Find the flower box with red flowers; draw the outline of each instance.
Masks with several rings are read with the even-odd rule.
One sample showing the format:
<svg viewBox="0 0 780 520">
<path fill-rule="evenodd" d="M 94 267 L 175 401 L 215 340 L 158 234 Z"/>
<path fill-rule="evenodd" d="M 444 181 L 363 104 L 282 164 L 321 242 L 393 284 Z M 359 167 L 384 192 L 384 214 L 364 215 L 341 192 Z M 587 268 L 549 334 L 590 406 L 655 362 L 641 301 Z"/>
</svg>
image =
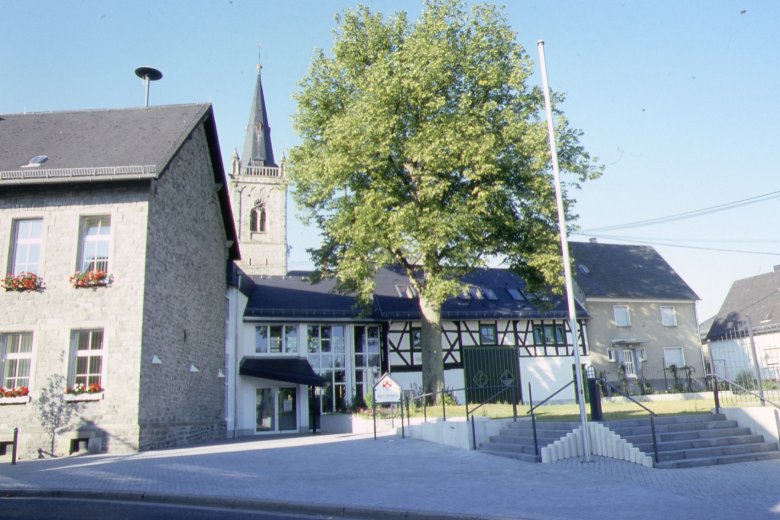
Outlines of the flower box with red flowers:
<svg viewBox="0 0 780 520">
<path fill-rule="evenodd" d="M 65 393 L 67 394 L 78 395 L 87 393 L 91 394 L 100 393 L 104 391 L 101 385 L 97 383 L 94 383 L 89 385 L 81 384 L 77 384 L 71 387 L 66 387 Z"/>
<path fill-rule="evenodd" d="M 29 390 L 25 385 L 13 388 L 8 388 L 0 387 L 0 404 L 22 404 L 30 401 Z"/>
<path fill-rule="evenodd" d="M 104 390 L 100 384 L 94 383 L 89 385 L 81 384 L 77 384 L 70 387 L 66 387 L 65 392 L 65 401 L 73 402 L 74 401 L 96 401 L 102 399 Z"/>
<path fill-rule="evenodd" d="M 68 278 L 74 288 L 83 288 L 104 287 L 110 285 L 113 280 L 113 276 L 104 271 L 96 270 L 98 271 L 88 271 L 84 272 L 78 271 Z"/>
<path fill-rule="evenodd" d="M 16 291 L 20 292 L 35 291 L 40 291 L 43 287 L 43 278 L 33 273 L 27 272 L 16 275 L 9 274 L 2 278 L 0 278 L 0 286 L 7 291 Z"/>
</svg>

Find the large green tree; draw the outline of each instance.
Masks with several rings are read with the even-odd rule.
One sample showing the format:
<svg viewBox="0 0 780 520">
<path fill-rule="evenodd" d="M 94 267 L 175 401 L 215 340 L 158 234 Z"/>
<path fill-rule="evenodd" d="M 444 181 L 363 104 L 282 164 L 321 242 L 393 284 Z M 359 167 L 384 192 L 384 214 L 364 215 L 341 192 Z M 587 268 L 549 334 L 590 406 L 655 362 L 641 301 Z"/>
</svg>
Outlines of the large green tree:
<svg viewBox="0 0 780 520">
<path fill-rule="evenodd" d="M 444 381 L 441 347 L 441 308 L 444 301 L 464 291 L 461 276 L 499 257 L 533 286 L 556 285 L 561 275 L 556 209 L 541 89 L 527 85 L 534 68 L 500 10 L 488 4 L 467 8 L 459 0 L 428 0 L 415 23 L 399 12 L 388 19 L 361 6 L 336 18 L 335 44 L 330 55 L 318 50 L 296 96 L 298 107 L 294 122 L 302 143 L 290 151 L 289 176 L 298 206 L 322 231 L 321 247 L 311 251 L 322 276 L 336 276 L 342 289 L 356 292 L 365 303 L 371 300 L 375 271 L 394 263 L 404 268 L 419 297 L 421 316 L 423 387 L 427 393 L 442 388 Z M 560 170 L 575 174 L 570 187 L 600 171 L 579 143 L 580 132 L 571 128 L 561 113 L 556 114 Z"/>
</svg>

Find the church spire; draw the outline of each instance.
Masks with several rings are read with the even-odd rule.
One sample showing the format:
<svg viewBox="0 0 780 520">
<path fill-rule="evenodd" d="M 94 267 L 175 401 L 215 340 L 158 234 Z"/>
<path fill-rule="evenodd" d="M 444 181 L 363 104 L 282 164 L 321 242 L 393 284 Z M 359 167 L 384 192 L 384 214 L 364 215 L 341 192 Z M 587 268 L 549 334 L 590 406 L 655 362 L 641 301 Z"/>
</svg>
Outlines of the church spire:
<svg viewBox="0 0 780 520">
<path fill-rule="evenodd" d="M 261 71 L 262 67 L 258 61 L 257 70 L 257 79 L 246 133 L 244 149 L 242 160 L 243 164 L 248 167 L 255 166 L 276 166 L 273 153 L 271 138 L 271 130 L 268 121 L 261 79 Z"/>
</svg>

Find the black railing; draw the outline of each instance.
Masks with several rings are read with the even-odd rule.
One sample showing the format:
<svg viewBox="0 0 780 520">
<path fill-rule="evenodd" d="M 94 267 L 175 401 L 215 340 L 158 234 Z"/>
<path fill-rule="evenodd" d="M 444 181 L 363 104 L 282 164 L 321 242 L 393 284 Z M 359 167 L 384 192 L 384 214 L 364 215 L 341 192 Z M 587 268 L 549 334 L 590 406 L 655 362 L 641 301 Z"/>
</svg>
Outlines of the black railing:
<svg viewBox="0 0 780 520">
<path fill-rule="evenodd" d="M 429 404 L 429 397 L 438 396 L 442 410 L 442 418 L 445 423 L 447 419 L 446 412 L 446 395 L 455 391 L 443 388 L 439 391 L 434 393 L 426 393 L 410 396 L 410 394 L 406 393 L 405 398 L 405 402 L 407 410 L 407 424 L 410 424 L 410 402 L 422 401 L 424 420 L 427 424 L 427 411 Z M 416 403 L 414 408 L 417 408 Z"/>
<path fill-rule="evenodd" d="M 474 414 L 477 410 L 486 404 L 489 404 L 498 399 L 503 394 L 506 392 L 511 392 L 511 400 L 513 407 L 513 421 L 517 422 L 517 412 L 518 394 L 516 386 L 501 387 L 498 392 L 495 393 L 484 400 L 475 408 L 469 411 L 469 402 L 467 398 L 466 403 L 466 422 L 471 421 L 472 442 L 473 450 L 477 449 Z M 482 387 L 481 390 L 486 390 L 486 387 Z"/>
<path fill-rule="evenodd" d="M 534 405 L 532 395 L 531 385 L 530 381 L 528 387 L 529 403 L 530 409 L 525 413 L 531 415 L 534 443 L 535 455 L 539 456 L 538 440 L 535 415 L 535 410 L 539 407 L 547 403 L 551 399 L 565 389 L 574 383 L 574 379 L 561 387 L 541 402 Z"/>
<path fill-rule="evenodd" d="M 658 463 L 658 449 L 655 425 L 655 418 L 657 414 L 623 391 L 603 379 L 601 382 L 615 392 L 623 396 L 646 411 L 650 414 L 650 420 L 651 432 L 653 444 L 654 462 Z"/>
<path fill-rule="evenodd" d="M 745 400 L 754 398 L 760 402 L 762 407 L 768 403 L 776 408 L 780 409 L 780 404 L 766 398 L 766 392 L 755 391 L 727 378 L 721 377 L 715 373 L 707 374 L 707 378 L 710 379 L 713 392 L 716 413 L 720 413 L 721 405 L 721 397 L 720 393 L 725 387 L 729 388 L 731 396 L 730 399 L 734 399 L 734 395 L 740 395 Z"/>
</svg>

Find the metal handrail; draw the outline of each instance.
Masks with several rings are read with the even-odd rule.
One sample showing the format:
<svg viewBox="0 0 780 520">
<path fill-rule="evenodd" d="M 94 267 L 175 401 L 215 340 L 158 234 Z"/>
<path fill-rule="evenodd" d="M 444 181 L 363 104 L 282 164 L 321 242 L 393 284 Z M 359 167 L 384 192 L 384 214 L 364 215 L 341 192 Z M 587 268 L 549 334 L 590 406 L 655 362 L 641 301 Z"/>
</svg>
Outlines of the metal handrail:
<svg viewBox="0 0 780 520">
<path fill-rule="evenodd" d="M 764 406 L 764 403 L 768 403 L 776 408 L 780 409 L 780 404 L 774 402 L 757 392 L 752 391 L 737 383 L 727 378 L 719 376 L 715 373 L 711 373 L 704 376 L 714 379 L 713 390 L 716 407 L 716 413 L 719 413 L 720 405 L 718 394 L 719 390 L 718 379 L 738 388 L 746 393 L 755 396 Z"/>
<path fill-rule="evenodd" d="M 525 413 L 533 415 L 533 411 L 540 406 L 544 405 L 546 403 L 553 397 L 571 385 L 574 384 L 574 380 L 572 380 L 542 401 L 536 405 L 534 405 Z M 529 384 L 529 393 L 530 391 L 530 382 Z"/>
<path fill-rule="evenodd" d="M 533 402 L 531 385 L 530 381 L 528 386 L 529 394 L 529 404 L 531 405 L 529 409 L 526 413 L 531 415 L 533 436 L 534 440 L 535 455 L 539 456 L 538 438 L 536 425 L 536 421 L 534 412 L 538 407 L 543 405 L 559 393 L 575 382 L 573 379 L 560 388 L 555 392 L 539 403 L 534 406 Z"/>
<path fill-rule="evenodd" d="M 513 418 L 515 423 L 517 420 L 517 389 L 514 385 L 513 386 L 505 387 L 486 399 L 470 412 L 468 406 L 468 399 L 466 402 L 466 421 L 468 422 L 470 417 L 472 436 L 472 445 L 474 450 L 477 450 L 476 437 L 474 416 L 474 412 L 483 406 L 508 390 L 512 390 Z"/>
<path fill-rule="evenodd" d="M 601 382 L 613 390 L 613 391 L 626 398 L 646 411 L 650 414 L 650 421 L 652 438 L 653 442 L 654 462 L 658 463 L 658 448 L 656 434 L 655 424 L 654 420 L 657 414 L 644 405 L 639 402 L 623 391 L 610 383 L 605 379 L 601 379 Z"/>
</svg>

